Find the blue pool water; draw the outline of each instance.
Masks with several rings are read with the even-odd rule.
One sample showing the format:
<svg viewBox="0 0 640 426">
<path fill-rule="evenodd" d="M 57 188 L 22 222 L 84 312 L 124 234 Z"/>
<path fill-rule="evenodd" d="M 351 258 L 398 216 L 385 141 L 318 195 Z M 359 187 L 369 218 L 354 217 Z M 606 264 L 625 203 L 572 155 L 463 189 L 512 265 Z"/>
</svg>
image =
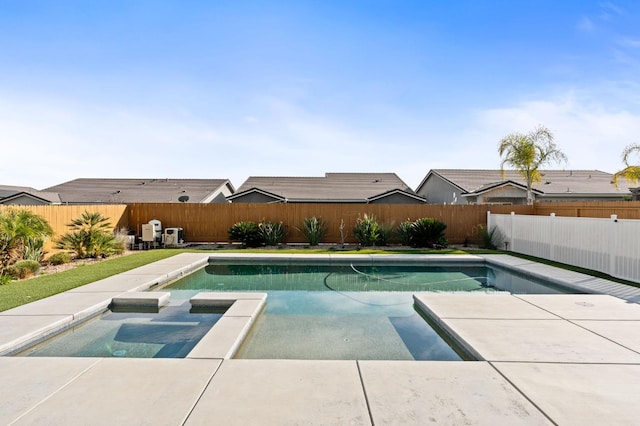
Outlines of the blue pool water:
<svg viewBox="0 0 640 426">
<path fill-rule="evenodd" d="M 223 312 L 191 314 L 189 301 L 175 300 L 158 312 L 107 312 L 96 318 L 71 329 L 23 352 L 20 356 L 99 357 L 156 358 L 180 358 L 185 357 L 218 320 Z"/>
<path fill-rule="evenodd" d="M 259 291 L 268 293 L 266 308 L 254 325 L 252 331 L 238 352 L 237 358 L 296 359 L 378 359 L 419 360 L 460 360 L 462 355 L 445 342 L 414 307 L 412 295 L 417 292 L 434 291 L 457 291 L 480 292 L 508 291 L 514 293 L 547 293 L 570 292 L 553 285 L 482 265 L 459 266 L 447 265 L 425 267 L 412 265 L 330 264 L 235 264 L 213 263 L 161 290 L 172 292 L 172 298 L 187 299 L 201 291 Z"/>
<path fill-rule="evenodd" d="M 253 261 L 241 264 L 213 263 L 160 290 L 172 292 L 170 305 L 154 313 L 108 312 L 18 354 L 22 356 L 174 358 L 185 357 L 220 318 L 223 312 L 192 312 L 189 299 L 201 291 L 266 292 L 268 296 L 265 308 L 237 353 L 236 358 L 299 359 L 458 360 L 465 355 L 445 341 L 414 306 L 412 295 L 417 292 L 440 291 L 535 293 L 547 294 L 573 292 L 549 283 L 483 265 L 433 265 L 428 267 L 411 264 L 376 265 L 344 263 L 307 264 L 299 263 L 286 265 L 274 263 L 257 264 Z"/>
</svg>

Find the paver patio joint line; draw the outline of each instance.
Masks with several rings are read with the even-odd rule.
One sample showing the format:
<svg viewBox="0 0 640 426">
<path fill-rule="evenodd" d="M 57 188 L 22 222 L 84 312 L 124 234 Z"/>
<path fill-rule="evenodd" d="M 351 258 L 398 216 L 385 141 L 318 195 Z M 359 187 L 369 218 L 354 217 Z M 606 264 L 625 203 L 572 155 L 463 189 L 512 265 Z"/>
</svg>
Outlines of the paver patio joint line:
<svg viewBox="0 0 640 426">
<path fill-rule="evenodd" d="M 211 376 L 196 399 L 186 415 L 183 422 L 180 424 L 183 426 L 186 424 L 189 418 L 192 414 L 194 410 L 202 398 L 202 397 L 209 386 L 211 382 L 221 367 L 224 360 L 221 361 L 211 375 Z"/>
<path fill-rule="evenodd" d="M 490 366 L 502 377 L 519 393 L 537 409 L 544 416 L 554 425 L 559 426 L 557 422 L 556 422 L 537 404 L 528 396 L 514 383 L 507 377 L 494 365 L 492 361 L 487 361 Z"/>
<path fill-rule="evenodd" d="M 576 326 L 577 326 L 598 336 L 610 341 L 615 344 L 636 353 L 640 354 L 640 352 L 624 345 L 606 336 L 600 334 L 581 325 L 573 321 L 603 321 L 601 320 L 584 320 L 577 319 L 579 320 L 566 320 Z M 640 321 L 628 320 L 627 321 L 636 322 L 640 323 Z M 607 320 L 610 321 L 618 321 L 616 320 Z"/>
<path fill-rule="evenodd" d="M 74 376 L 65 383 L 38 402 L 8 424 L 9 426 L 14 424 L 22 418 L 34 410 L 52 397 L 56 394 L 61 391 L 75 381 L 81 376 L 101 362 L 103 358 L 98 358 L 83 370 Z"/>
<path fill-rule="evenodd" d="M 367 393 L 364 383 L 361 370 L 360 367 L 359 360 L 356 360 L 356 366 L 358 371 L 358 375 L 360 380 L 364 396 L 367 409 L 371 423 L 372 426 L 375 425 Z"/>
<path fill-rule="evenodd" d="M 562 316 L 542 307 L 537 305 L 532 302 L 527 300 L 520 297 L 516 294 L 512 294 L 512 296 L 533 306 L 548 313 L 557 317 L 562 320 L 566 321 L 570 321 L 568 319 Z"/>
</svg>

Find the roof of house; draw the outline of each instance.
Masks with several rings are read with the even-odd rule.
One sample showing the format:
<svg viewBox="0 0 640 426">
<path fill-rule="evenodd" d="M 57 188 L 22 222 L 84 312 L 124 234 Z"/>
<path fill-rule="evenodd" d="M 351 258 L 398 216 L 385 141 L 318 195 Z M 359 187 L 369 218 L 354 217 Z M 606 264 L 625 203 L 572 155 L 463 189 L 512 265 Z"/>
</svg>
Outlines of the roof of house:
<svg viewBox="0 0 640 426">
<path fill-rule="evenodd" d="M 612 174 L 596 170 L 541 170 L 542 180 L 534 183 L 533 189 L 544 195 L 559 194 L 586 194 L 619 195 L 629 194 L 627 182 L 621 180 L 616 187 L 612 182 Z M 431 174 L 435 174 L 457 187 L 464 193 L 480 193 L 500 184 L 510 181 L 515 184 L 526 188 L 526 182 L 519 172 L 514 170 L 504 170 L 504 176 L 500 170 L 439 169 L 434 169 L 429 172 L 418 188 L 418 193 Z"/>
<path fill-rule="evenodd" d="M 174 202 L 209 203 L 226 185 L 232 194 L 235 190 L 228 179 L 163 179 L 143 178 L 127 179 L 95 178 L 80 178 L 48 188 L 45 190 L 59 193 L 62 202 L 74 204 L 107 203 L 156 203 Z"/>
<path fill-rule="evenodd" d="M 60 203 L 60 198 L 57 192 L 44 191 L 40 191 L 30 187 L 0 185 L 0 204 L 7 201 L 23 195 L 26 195 L 49 203 L 56 204 Z"/>
<path fill-rule="evenodd" d="M 409 196 L 419 198 L 409 186 L 394 173 L 327 173 L 322 177 L 262 177 L 254 176 L 250 177 L 239 187 L 237 192 L 228 198 L 232 200 L 254 192 L 258 192 L 271 197 L 279 201 L 300 202 L 343 202 L 347 201 L 354 202 L 365 202 L 369 200 L 379 198 L 380 195 L 399 191 Z"/>
</svg>

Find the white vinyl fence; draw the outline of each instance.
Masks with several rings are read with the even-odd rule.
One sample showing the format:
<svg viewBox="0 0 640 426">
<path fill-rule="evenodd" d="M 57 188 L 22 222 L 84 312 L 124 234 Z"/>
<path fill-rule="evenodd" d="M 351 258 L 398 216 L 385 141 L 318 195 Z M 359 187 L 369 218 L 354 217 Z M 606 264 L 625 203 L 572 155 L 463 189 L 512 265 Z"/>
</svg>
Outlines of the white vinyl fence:
<svg viewBox="0 0 640 426">
<path fill-rule="evenodd" d="M 640 220 L 618 219 L 615 214 L 608 218 L 587 218 L 546 216 L 492 214 L 488 212 L 487 227 L 490 230 L 496 229 L 499 248 L 598 271 L 619 278 L 640 282 Z"/>
</svg>

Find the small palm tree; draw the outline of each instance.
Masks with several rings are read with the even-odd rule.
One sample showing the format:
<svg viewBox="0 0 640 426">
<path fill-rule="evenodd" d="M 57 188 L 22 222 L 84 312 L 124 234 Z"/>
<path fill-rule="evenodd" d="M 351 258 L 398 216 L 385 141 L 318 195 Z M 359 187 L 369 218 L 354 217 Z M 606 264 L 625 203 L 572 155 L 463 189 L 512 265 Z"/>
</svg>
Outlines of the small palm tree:
<svg viewBox="0 0 640 426">
<path fill-rule="evenodd" d="M 86 211 L 78 218 L 73 220 L 68 226 L 70 231 L 60 237 L 57 243 L 57 248 L 72 251 L 76 253 L 76 257 L 81 258 L 106 256 L 112 254 L 121 252 L 123 249 L 123 244 L 113 234 L 111 225 L 107 219 L 99 213 L 93 213 Z"/>
<path fill-rule="evenodd" d="M 640 155 L 640 144 L 630 144 L 623 150 L 622 157 L 623 162 L 625 165 L 624 169 L 614 174 L 612 181 L 618 187 L 618 180 L 621 178 L 625 179 L 630 182 L 635 183 L 640 180 L 640 165 L 630 165 L 630 158 L 632 154 L 636 153 Z"/>
<path fill-rule="evenodd" d="M 554 138 L 552 132 L 544 126 L 539 126 L 533 131 L 527 134 L 516 133 L 510 134 L 500 140 L 498 151 L 502 158 L 501 165 L 501 171 L 503 175 L 505 174 L 504 167 L 506 165 L 513 167 L 522 175 L 526 182 L 527 186 L 527 204 L 533 204 L 533 196 L 532 189 L 533 183 L 541 181 L 540 167 L 553 162 L 566 162 L 568 157 L 557 147 L 553 141 Z"/>
<path fill-rule="evenodd" d="M 4 212 L 0 212 L 0 275 L 2 275 L 5 268 L 23 256 L 26 247 L 39 244 L 39 241 L 43 241 L 48 237 L 53 235 L 53 231 L 47 221 L 41 217 L 26 210 L 15 210 L 11 209 Z"/>
</svg>

